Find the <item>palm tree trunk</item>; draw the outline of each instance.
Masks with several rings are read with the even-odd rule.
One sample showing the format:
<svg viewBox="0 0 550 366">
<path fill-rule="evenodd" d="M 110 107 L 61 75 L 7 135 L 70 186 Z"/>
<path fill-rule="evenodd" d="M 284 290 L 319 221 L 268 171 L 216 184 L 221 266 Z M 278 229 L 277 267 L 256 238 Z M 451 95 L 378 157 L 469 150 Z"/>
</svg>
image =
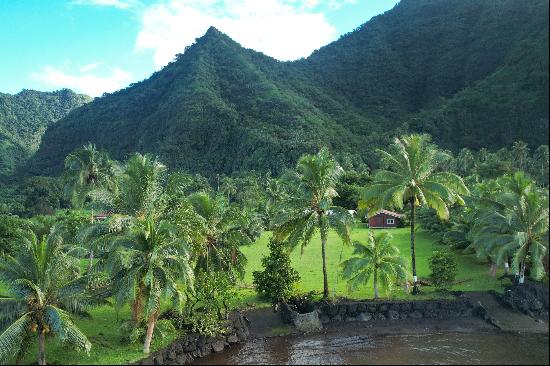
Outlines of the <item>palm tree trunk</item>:
<svg viewBox="0 0 550 366">
<path fill-rule="evenodd" d="M 144 297 L 144 286 L 141 282 L 138 286 L 136 297 L 133 304 L 132 309 L 132 317 L 135 324 L 139 326 L 144 306 L 143 295 Z"/>
<path fill-rule="evenodd" d="M 379 298 L 378 281 L 378 273 L 376 269 L 374 271 L 374 298 L 377 299 Z"/>
<path fill-rule="evenodd" d="M 45 343 L 45 334 L 42 327 L 39 327 L 38 342 L 39 346 L 38 349 L 38 365 L 46 365 Z"/>
<path fill-rule="evenodd" d="M 413 287 L 412 294 L 414 295 L 419 294 L 419 290 L 417 286 L 416 260 L 415 255 L 415 201 L 414 196 L 411 200 L 411 251 L 412 263 L 413 283 Z"/>
<path fill-rule="evenodd" d="M 322 251 L 323 273 L 324 286 L 323 297 L 324 299 L 328 299 L 329 295 L 328 278 L 327 274 L 326 257 L 326 243 L 327 239 L 326 237 L 326 233 L 321 227 L 321 231 Z"/>
<path fill-rule="evenodd" d="M 92 270 L 93 266 L 94 253 L 92 248 L 91 250 L 90 248 L 89 260 L 88 273 L 90 274 Z M 91 212 L 91 220 L 92 226 L 94 223 L 94 211 L 92 207 Z"/>
<path fill-rule="evenodd" d="M 504 267 L 505 275 L 509 275 L 510 270 L 509 266 L 509 262 L 508 258 L 507 258 L 504 264 Z"/>
<path fill-rule="evenodd" d="M 150 346 L 152 339 L 153 333 L 157 318 L 157 314 L 155 313 L 154 313 L 149 316 L 149 317 L 147 330 L 144 345 L 144 353 L 149 353 L 150 351 Z"/>
<path fill-rule="evenodd" d="M 525 271 L 526 267 L 525 262 L 523 262 L 520 265 L 519 285 L 523 285 L 525 280 Z"/>
<path fill-rule="evenodd" d="M 88 273 L 90 274 L 92 272 L 93 264 L 94 254 L 93 250 L 90 250 L 89 259 Z"/>
</svg>

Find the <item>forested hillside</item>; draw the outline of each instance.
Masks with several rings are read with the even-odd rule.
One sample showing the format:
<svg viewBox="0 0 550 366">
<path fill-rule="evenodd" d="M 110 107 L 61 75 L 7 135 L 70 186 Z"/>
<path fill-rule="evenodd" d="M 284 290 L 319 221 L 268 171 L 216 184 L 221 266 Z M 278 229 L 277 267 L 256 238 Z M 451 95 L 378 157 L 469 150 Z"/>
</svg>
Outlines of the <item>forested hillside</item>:
<svg viewBox="0 0 550 366">
<path fill-rule="evenodd" d="M 88 96 L 77 94 L 69 89 L 52 92 L 42 92 L 31 90 L 24 90 L 17 94 L 13 95 L 0 93 L 0 177 L 13 173 L 15 169 L 23 163 L 37 150 L 44 132 L 48 126 L 66 115 L 73 109 L 91 100 Z"/>
<path fill-rule="evenodd" d="M 293 163 L 302 153 L 310 153 L 327 144 L 341 161 L 374 166 L 374 149 L 387 144 L 390 137 L 407 132 L 428 132 L 443 147 L 456 151 L 463 147 L 497 149 L 522 139 L 533 147 L 546 143 L 548 136 L 548 0 L 403 0 L 397 6 L 304 59 L 293 62 L 280 62 L 255 51 L 245 49 L 218 30 L 212 28 L 163 69 L 146 80 L 87 104 L 48 129 L 38 153 L 32 162 L 32 173 L 53 174 L 60 172 L 63 156 L 90 141 L 120 160 L 136 150 L 156 154 L 171 167 L 200 173 L 210 176 L 248 170 L 271 171 L 276 174 Z"/>
</svg>

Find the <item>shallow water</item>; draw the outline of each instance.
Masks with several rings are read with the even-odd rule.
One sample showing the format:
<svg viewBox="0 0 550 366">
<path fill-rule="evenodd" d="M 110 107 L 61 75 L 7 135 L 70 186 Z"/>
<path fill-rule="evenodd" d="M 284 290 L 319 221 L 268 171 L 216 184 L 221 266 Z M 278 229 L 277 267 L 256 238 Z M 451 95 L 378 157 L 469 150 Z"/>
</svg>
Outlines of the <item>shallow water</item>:
<svg viewBox="0 0 550 366">
<path fill-rule="evenodd" d="M 483 333 L 436 333 L 417 335 L 343 335 L 338 333 L 270 338 L 265 340 L 252 340 L 219 354 L 214 354 L 201 360 L 197 360 L 197 364 L 345 364 L 353 365 L 368 364 L 544 364 L 549 365 L 549 339 L 547 334 L 529 334 L 525 335 L 491 332 Z"/>
</svg>

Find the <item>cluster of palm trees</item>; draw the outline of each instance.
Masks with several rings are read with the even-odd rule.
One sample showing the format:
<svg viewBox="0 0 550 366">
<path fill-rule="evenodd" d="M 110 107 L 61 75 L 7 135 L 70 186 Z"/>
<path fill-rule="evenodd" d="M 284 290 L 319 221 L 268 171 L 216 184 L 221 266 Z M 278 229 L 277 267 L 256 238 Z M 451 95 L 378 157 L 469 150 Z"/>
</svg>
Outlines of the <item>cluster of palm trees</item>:
<svg viewBox="0 0 550 366">
<path fill-rule="evenodd" d="M 470 248 L 474 249 L 480 257 L 487 257 L 497 266 L 504 266 L 506 270 L 510 269 L 514 271 L 520 284 L 524 282 L 526 271 L 529 267 L 531 277 L 535 279 L 541 279 L 548 270 L 548 253 L 549 211 L 548 190 L 538 187 L 534 182 L 522 172 L 517 172 L 512 175 L 505 176 L 488 184 L 481 184 L 476 187 L 477 198 L 474 203 L 474 208 L 472 215 L 475 219 L 468 233 L 468 238 L 471 242 Z"/>
<path fill-rule="evenodd" d="M 228 202 L 224 193 L 199 192 L 190 195 L 168 194 L 167 179 L 167 168 L 156 159 L 148 155 L 134 154 L 123 165 L 113 161 L 92 145 L 88 145 L 65 158 L 65 170 L 66 192 L 75 209 L 86 208 L 93 210 L 89 222 L 81 228 L 71 242 L 77 242 L 82 245 L 68 245 L 68 233 L 63 225 L 54 225 L 48 234 L 38 239 L 30 232 L 28 240 L 22 240 L 16 256 L 3 256 L 0 260 L 0 281 L 8 286 L 12 297 L 0 299 L 0 322 L 11 325 L 0 335 L 0 364 L 21 358 L 30 340 L 37 335 L 39 343 L 38 364 L 45 364 L 45 337 L 54 335 L 82 350 L 89 351 L 90 343 L 72 321 L 72 317 L 110 298 L 118 310 L 129 303 L 132 311 L 132 321 L 135 327 L 146 327 L 142 350 L 148 354 L 162 305 L 170 301 L 174 309 L 181 310 L 185 301 L 186 294 L 193 291 L 194 272 L 199 271 L 227 271 L 235 277 L 244 274 L 245 259 L 238 247 L 253 242 L 249 235 L 251 216 L 244 210 Z M 89 269 L 83 274 L 78 263 L 84 253 L 88 253 Z M 100 209 L 110 213 L 106 220 L 95 220 L 93 212 Z"/>
</svg>

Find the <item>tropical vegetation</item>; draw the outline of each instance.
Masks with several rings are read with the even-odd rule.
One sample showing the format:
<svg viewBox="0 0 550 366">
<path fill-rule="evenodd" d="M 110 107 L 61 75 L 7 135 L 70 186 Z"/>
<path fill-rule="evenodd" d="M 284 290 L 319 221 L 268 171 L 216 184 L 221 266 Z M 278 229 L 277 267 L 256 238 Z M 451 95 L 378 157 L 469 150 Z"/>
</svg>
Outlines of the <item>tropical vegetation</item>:
<svg viewBox="0 0 550 366">
<path fill-rule="evenodd" d="M 254 172 L 210 179 L 197 174 L 172 171 L 152 155 L 133 154 L 124 162 L 114 161 L 105 153 L 88 144 L 68 156 L 65 174 L 60 179 L 60 194 L 67 208 L 50 215 L 35 215 L 29 219 L 13 215 L 0 215 L 2 292 L 2 320 L 0 342 L 2 362 L 30 360 L 21 350 L 36 349 L 43 363 L 45 346 L 57 348 L 47 340 L 57 335 L 61 342 L 76 342 L 76 348 L 89 351 L 93 343 L 77 326 L 90 314 L 114 313 L 113 321 L 104 327 L 114 327 L 121 347 L 140 341 L 142 352 L 148 353 L 182 331 L 214 336 L 223 331 L 229 310 L 250 303 L 270 304 L 310 290 L 325 299 L 329 298 L 329 277 L 334 285 L 333 295 L 344 294 L 360 299 L 366 296 L 408 298 L 408 282 L 414 282 L 402 253 L 408 237 L 413 240 L 415 259 L 412 276 L 421 274 L 424 297 L 450 296 L 436 291 L 450 289 L 500 289 L 506 278 L 487 283 L 485 265 L 502 268 L 507 262 L 521 284 L 525 275 L 536 281 L 547 276 L 548 240 L 548 189 L 544 181 L 519 170 L 520 165 L 529 170 L 544 149 L 532 152 L 519 142 L 512 148 L 517 154 L 464 150 L 456 157 L 439 149 L 426 135 L 399 136 L 382 155 L 381 169 L 371 174 L 345 162 L 341 165 L 328 148 L 300 157 L 295 168 L 278 177 Z M 377 235 L 363 226 L 364 215 L 381 208 L 392 209 L 404 214 L 403 222 L 415 228 L 394 229 L 393 236 L 384 231 Z M 440 251 L 433 239 L 454 252 Z M 518 171 L 512 175 L 505 171 L 512 167 Z M 55 310 L 59 320 L 48 314 Z M 497 154 L 507 159 L 493 159 Z"/>
<path fill-rule="evenodd" d="M 449 207 L 455 204 L 465 204 L 462 196 L 470 192 L 459 175 L 446 171 L 441 167 L 447 159 L 447 155 L 432 144 L 428 135 L 411 135 L 395 139 L 390 152 L 381 150 L 382 162 L 385 169 L 377 171 L 373 178 L 373 182 L 366 189 L 363 196 L 364 204 L 369 208 L 371 213 L 390 206 L 402 209 L 407 203 L 410 207 L 411 249 L 413 284 L 413 292 L 418 294 L 415 251 L 415 217 L 416 207 L 427 206 L 435 210 L 440 219 L 449 219 Z"/>
<path fill-rule="evenodd" d="M 382 289 L 389 290 L 397 284 L 403 285 L 407 280 L 408 274 L 407 267 L 404 260 L 401 256 L 398 248 L 392 244 L 392 237 L 390 233 L 385 233 L 375 236 L 370 232 L 366 243 L 355 241 L 353 244 L 354 249 L 352 257 L 342 262 L 343 271 L 342 274 L 343 278 L 347 280 L 349 285 L 352 290 L 360 286 L 368 284 L 372 276 L 373 280 L 374 298 L 379 299 L 379 285 Z"/>
</svg>

